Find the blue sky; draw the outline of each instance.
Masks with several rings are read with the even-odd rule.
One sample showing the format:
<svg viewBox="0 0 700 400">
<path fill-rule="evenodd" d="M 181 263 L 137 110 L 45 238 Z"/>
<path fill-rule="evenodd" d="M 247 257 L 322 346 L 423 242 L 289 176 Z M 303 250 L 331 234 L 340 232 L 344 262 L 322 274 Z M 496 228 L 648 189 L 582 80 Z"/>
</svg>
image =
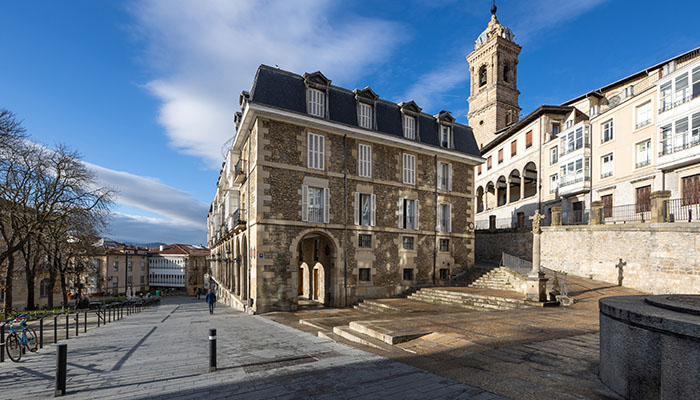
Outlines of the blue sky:
<svg viewBox="0 0 700 400">
<path fill-rule="evenodd" d="M 490 19 L 490 0 L 331 1 L 323 0 L 240 1 L 150 0 L 117 2 L 104 0 L 38 1 L 5 2 L 0 18 L 3 40 L 3 59 L 0 63 L 0 106 L 15 112 L 36 141 L 46 144 L 65 143 L 79 151 L 104 184 L 120 191 L 108 236 L 125 241 L 206 243 L 205 220 L 222 160 L 221 145 L 234 134 L 232 116 L 238 106 L 239 91 L 249 89 L 257 66 L 263 63 L 300 73 L 320 70 L 336 84 L 352 89 L 369 85 L 382 98 L 399 102 L 413 99 L 428 113 L 449 109 L 460 122 L 466 123 L 469 80 L 465 58 Z M 518 67 L 520 105 L 526 114 L 542 104 L 558 104 L 700 45 L 700 1 L 670 2 L 666 7 L 654 1 L 592 0 L 497 0 L 499 21 L 512 29 L 522 49 Z"/>
</svg>

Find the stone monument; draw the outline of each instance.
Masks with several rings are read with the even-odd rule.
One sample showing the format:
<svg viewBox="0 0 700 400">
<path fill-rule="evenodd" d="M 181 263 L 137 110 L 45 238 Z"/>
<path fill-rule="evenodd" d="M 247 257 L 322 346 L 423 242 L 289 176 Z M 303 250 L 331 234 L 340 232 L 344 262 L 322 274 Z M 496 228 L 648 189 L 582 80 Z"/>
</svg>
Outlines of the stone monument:
<svg viewBox="0 0 700 400">
<path fill-rule="evenodd" d="M 527 284 L 526 299 L 531 301 L 540 302 L 546 302 L 546 284 L 547 280 L 544 274 L 541 270 L 540 259 L 540 242 L 541 230 L 540 221 L 546 217 L 539 212 L 539 210 L 535 210 L 534 215 L 529 218 L 533 221 L 532 224 L 533 242 L 532 249 L 532 270 L 528 273 L 527 280 Z"/>
</svg>

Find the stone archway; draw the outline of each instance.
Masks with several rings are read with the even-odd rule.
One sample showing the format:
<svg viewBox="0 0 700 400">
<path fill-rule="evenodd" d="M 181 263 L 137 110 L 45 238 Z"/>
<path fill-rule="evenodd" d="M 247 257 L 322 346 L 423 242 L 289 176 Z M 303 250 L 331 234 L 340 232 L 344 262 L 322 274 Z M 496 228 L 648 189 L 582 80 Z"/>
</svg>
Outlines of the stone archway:
<svg viewBox="0 0 700 400">
<path fill-rule="evenodd" d="M 292 243 L 292 252 L 295 262 L 292 279 L 295 294 L 300 298 L 326 305 L 342 305 L 343 292 L 342 279 L 342 269 L 337 267 L 341 265 L 341 248 L 337 240 L 330 234 L 321 230 L 310 229 L 300 233 Z"/>
</svg>

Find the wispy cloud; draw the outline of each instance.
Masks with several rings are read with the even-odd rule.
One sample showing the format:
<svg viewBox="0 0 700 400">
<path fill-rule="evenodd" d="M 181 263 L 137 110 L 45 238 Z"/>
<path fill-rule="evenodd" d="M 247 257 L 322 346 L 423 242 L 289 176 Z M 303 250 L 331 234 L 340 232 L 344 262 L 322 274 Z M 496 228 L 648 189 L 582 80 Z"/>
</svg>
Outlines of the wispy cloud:
<svg viewBox="0 0 700 400">
<path fill-rule="evenodd" d="M 220 146 L 235 133 L 232 118 L 237 107 L 239 91 L 249 89 L 258 64 L 278 65 L 282 68 L 297 72 L 321 70 L 334 81 L 341 83 L 358 77 L 385 61 L 401 36 L 402 28 L 394 22 L 343 14 L 342 23 L 330 23 L 328 16 L 337 10 L 338 3 L 322 0 L 231 2 L 227 0 L 213 0 L 204 3 L 186 0 L 147 0 L 132 4 L 130 10 L 136 21 L 134 30 L 146 43 L 145 61 L 155 70 L 157 78 L 145 85 L 162 103 L 158 120 L 166 129 L 171 145 L 185 153 L 201 157 L 210 167 L 217 168 L 222 161 Z"/>
<path fill-rule="evenodd" d="M 115 212 L 112 216 L 109 230 L 106 235 L 115 240 L 132 243 L 149 243 L 156 242 L 198 244 L 205 244 L 206 236 L 206 231 L 198 228 L 182 225 L 166 219 L 161 219 L 121 213 Z"/>
<path fill-rule="evenodd" d="M 401 99 L 411 99 L 428 112 L 439 110 L 432 110 L 436 105 L 445 104 L 445 98 L 449 91 L 469 80 L 469 72 L 466 62 L 458 63 L 445 64 L 419 77 L 415 83 L 408 89 Z"/>
<path fill-rule="evenodd" d="M 578 18 L 582 15 L 610 0 L 569 0 L 565 1 L 557 0 L 532 0 L 525 2 L 517 2 L 513 15 L 523 16 L 513 21 L 511 28 L 516 35 L 516 40 L 521 44 L 526 44 L 538 35 L 551 31 L 565 23 L 569 22 Z"/>
</svg>

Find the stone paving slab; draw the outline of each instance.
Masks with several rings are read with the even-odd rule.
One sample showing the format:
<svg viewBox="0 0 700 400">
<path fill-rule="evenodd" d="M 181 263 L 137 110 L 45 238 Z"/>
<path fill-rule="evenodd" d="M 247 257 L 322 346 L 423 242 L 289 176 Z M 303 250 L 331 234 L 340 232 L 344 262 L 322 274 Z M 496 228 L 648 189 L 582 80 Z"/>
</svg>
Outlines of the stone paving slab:
<svg viewBox="0 0 700 400">
<path fill-rule="evenodd" d="M 212 317 L 207 313 L 205 302 L 187 298 L 164 299 L 162 305 L 81 335 L 68 341 L 68 399 L 148 398 L 179 399 L 202 398 L 212 399 L 227 398 L 245 399 L 294 398 L 398 398 L 402 399 L 461 398 L 499 399 L 503 398 L 470 385 L 466 385 L 381 356 L 345 346 L 281 325 L 263 317 L 245 314 L 220 306 Z M 0 362 L 0 386 L 3 398 L 28 399 L 52 397 L 55 371 L 55 346 L 49 345 L 37 353 L 27 355 L 20 363 Z M 217 328 L 218 372 L 208 373 L 208 328 Z"/>
</svg>

